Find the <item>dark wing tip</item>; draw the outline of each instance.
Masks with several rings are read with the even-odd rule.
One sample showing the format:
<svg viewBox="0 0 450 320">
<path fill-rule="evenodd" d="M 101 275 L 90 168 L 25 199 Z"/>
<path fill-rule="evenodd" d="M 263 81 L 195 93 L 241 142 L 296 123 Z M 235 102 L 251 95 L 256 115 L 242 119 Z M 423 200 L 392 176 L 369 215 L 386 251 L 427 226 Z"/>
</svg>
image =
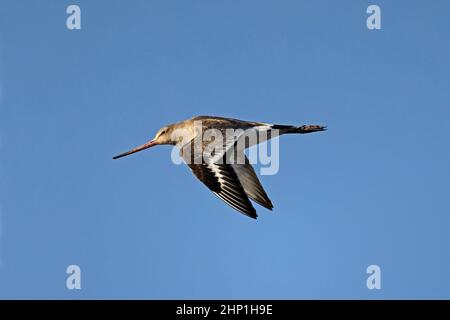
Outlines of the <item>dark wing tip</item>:
<svg viewBox="0 0 450 320">
<path fill-rule="evenodd" d="M 245 215 L 253 219 L 257 220 L 258 216 L 256 212 L 256 211 L 252 212 L 251 214 L 247 213 L 244 213 Z"/>
<path fill-rule="evenodd" d="M 268 198 L 263 200 L 263 199 L 256 198 L 252 198 L 253 201 L 265 208 L 271 211 L 272 211 L 274 207 L 272 203 Z"/>
</svg>

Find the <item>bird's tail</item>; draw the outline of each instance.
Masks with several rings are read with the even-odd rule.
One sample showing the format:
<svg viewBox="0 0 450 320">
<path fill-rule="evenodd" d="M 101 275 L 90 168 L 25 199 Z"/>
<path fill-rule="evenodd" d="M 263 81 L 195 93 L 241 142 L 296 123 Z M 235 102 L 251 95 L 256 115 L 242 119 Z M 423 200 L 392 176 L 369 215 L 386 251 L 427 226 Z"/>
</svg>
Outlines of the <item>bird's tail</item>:
<svg viewBox="0 0 450 320">
<path fill-rule="evenodd" d="M 282 133 L 295 133 L 302 134 L 323 131 L 327 130 L 328 129 L 324 126 L 316 125 L 303 125 L 298 127 L 294 126 L 282 125 L 274 125 L 273 124 L 272 129 L 277 129 L 281 131 L 285 131 Z"/>
</svg>

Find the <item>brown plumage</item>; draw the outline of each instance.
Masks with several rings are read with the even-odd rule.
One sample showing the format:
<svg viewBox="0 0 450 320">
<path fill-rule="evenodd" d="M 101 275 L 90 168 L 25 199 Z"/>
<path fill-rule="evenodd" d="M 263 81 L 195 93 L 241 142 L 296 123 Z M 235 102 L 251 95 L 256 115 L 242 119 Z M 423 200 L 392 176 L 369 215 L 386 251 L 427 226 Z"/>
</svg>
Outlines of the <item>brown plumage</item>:
<svg viewBox="0 0 450 320">
<path fill-rule="evenodd" d="M 202 182 L 217 196 L 236 210 L 252 218 L 257 217 L 256 211 L 251 203 L 250 199 L 271 211 L 273 207 L 272 203 L 261 184 L 253 168 L 244 153 L 245 148 L 266 141 L 278 135 L 294 133 L 302 134 L 326 130 L 324 126 L 312 125 L 295 126 L 283 125 L 275 125 L 266 123 L 245 121 L 229 118 L 206 116 L 200 116 L 166 126 L 160 129 L 153 139 L 141 146 L 112 158 L 115 159 L 158 145 L 166 144 L 179 146 L 181 156 L 197 178 Z M 226 139 L 205 139 L 206 134 L 210 132 L 220 135 Z M 249 141 L 239 139 L 245 139 L 245 135 L 252 130 L 257 140 Z M 209 156 L 205 156 L 207 148 L 214 149 Z M 233 136 L 227 134 L 230 129 L 237 130 Z"/>
</svg>

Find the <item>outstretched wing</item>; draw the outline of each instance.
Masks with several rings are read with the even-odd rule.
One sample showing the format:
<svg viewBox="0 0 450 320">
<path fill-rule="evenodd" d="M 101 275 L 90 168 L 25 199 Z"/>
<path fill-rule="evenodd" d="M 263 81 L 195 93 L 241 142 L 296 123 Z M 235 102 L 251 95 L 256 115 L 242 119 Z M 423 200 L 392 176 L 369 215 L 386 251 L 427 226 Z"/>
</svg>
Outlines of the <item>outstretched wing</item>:
<svg viewBox="0 0 450 320">
<path fill-rule="evenodd" d="M 202 182 L 216 195 L 233 208 L 242 213 L 253 218 L 257 217 L 256 211 L 250 202 L 249 197 L 259 204 L 271 210 L 273 206 L 257 177 L 242 148 L 230 148 L 236 145 L 241 134 L 222 140 L 214 140 L 205 144 L 201 135 L 196 135 L 192 140 L 181 147 L 180 154 L 195 176 Z M 204 151 L 207 146 L 211 147 L 211 143 L 215 150 L 212 156 L 205 156 Z"/>
<path fill-rule="evenodd" d="M 252 205 L 235 171 L 231 165 L 224 164 L 206 163 L 199 164 L 189 163 L 188 164 L 194 175 L 202 182 L 216 195 L 229 205 L 238 211 L 252 218 L 257 218 L 256 211 Z"/>
<path fill-rule="evenodd" d="M 231 164 L 238 177 L 240 182 L 242 185 L 246 194 L 253 200 L 257 203 L 266 208 L 272 211 L 273 205 L 267 194 L 261 184 L 252 166 L 249 162 L 247 157 L 244 154 L 245 160 L 245 164 Z"/>
</svg>

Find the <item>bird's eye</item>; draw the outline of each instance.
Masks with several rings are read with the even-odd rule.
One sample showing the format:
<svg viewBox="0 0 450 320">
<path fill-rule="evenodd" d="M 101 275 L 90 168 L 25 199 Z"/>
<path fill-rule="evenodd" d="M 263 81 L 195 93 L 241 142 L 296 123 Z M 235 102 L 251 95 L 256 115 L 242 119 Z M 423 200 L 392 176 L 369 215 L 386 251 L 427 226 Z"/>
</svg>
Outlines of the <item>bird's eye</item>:
<svg viewBox="0 0 450 320">
<path fill-rule="evenodd" d="M 166 131 L 164 130 L 159 134 L 162 135 L 166 133 Z"/>
</svg>

